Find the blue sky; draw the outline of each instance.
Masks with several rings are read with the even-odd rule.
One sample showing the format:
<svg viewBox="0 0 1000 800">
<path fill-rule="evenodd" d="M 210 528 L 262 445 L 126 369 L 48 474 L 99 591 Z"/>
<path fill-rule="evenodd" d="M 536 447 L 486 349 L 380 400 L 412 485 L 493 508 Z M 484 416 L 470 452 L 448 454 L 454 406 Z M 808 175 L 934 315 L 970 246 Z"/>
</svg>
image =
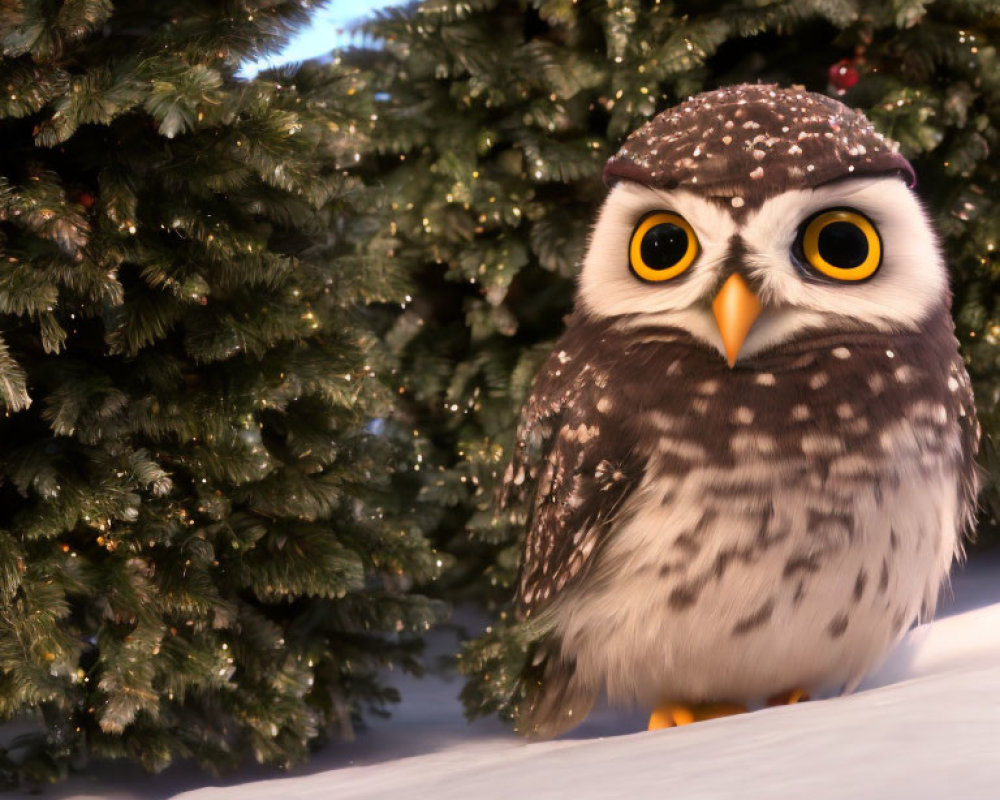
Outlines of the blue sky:
<svg viewBox="0 0 1000 800">
<path fill-rule="evenodd" d="M 357 35 L 351 36 L 348 30 L 351 24 L 368 18 L 374 10 L 400 4 L 403 0 L 333 0 L 326 7 L 314 13 L 311 25 L 301 30 L 289 43 L 283 52 L 265 61 L 246 65 L 241 74 L 251 78 L 260 69 L 285 63 L 301 61 L 327 54 L 333 49 L 361 40 Z"/>
</svg>

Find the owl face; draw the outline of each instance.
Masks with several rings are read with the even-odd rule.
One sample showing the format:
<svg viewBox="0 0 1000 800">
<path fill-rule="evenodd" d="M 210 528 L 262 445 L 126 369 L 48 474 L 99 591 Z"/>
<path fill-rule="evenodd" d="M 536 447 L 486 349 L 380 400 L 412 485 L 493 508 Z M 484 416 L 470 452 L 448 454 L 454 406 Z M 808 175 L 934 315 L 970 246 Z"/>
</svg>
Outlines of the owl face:
<svg viewBox="0 0 1000 800">
<path fill-rule="evenodd" d="M 714 349 L 733 366 L 746 364 L 755 354 L 804 336 L 871 329 L 889 333 L 917 329 L 930 312 L 947 300 L 947 274 L 934 234 L 918 199 L 897 175 L 838 179 L 815 187 L 791 188 L 760 200 L 750 212 L 742 206 L 739 185 L 723 197 L 703 195 L 687 188 L 661 189 L 626 180 L 614 184 L 594 228 L 579 280 L 578 305 L 597 318 L 621 317 L 623 324 L 677 326 Z"/>
</svg>

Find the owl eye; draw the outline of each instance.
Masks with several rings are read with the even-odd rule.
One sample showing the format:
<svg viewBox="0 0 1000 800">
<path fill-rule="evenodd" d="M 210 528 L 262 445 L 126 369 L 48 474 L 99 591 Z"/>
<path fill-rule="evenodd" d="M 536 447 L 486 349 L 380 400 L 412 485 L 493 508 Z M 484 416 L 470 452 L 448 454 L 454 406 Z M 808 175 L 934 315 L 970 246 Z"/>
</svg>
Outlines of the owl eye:
<svg viewBox="0 0 1000 800">
<path fill-rule="evenodd" d="M 654 212 L 642 217 L 635 229 L 630 240 L 629 253 L 630 270 L 641 280 L 653 282 L 665 281 L 680 275 L 689 267 L 698 254 L 698 243 L 696 235 L 688 222 L 678 215 L 670 212 Z"/>
<path fill-rule="evenodd" d="M 862 281 L 872 276 L 878 269 L 881 263 L 882 251 L 881 239 L 872 222 L 859 212 L 849 209 L 832 209 L 818 213 L 805 221 L 800 229 L 793 252 L 801 266 L 807 266 L 824 276 L 841 281 Z"/>
</svg>

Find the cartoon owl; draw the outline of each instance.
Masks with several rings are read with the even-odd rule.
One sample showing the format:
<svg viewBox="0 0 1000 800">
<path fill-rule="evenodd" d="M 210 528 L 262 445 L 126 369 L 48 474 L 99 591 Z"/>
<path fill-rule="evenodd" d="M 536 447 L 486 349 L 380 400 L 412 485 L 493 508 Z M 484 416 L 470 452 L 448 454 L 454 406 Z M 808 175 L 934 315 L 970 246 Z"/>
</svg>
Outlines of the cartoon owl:
<svg viewBox="0 0 1000 800">
<path fill-rule="evenodd" d="M 979 436 L 971 386 L 955 339 L 946 266 L 927 217 L 913 191 L 913 168 L 863 116 L 826 96 L 770 85 L 740 85 L 701 94 L 663 113 L 632 134 L 604 170 L 610 192 L 594 227 L 578 281 L 575 311 L 535 382 L 523 414 L 501 501 L 526 503 L 531 511 L 516 594 L 520 618 L 541 633 L 532 666 L 536 688 L 519 724 L 531 736 L 553 736 L 581 721 L 602 691 L 611 703 L 654 708 L 650 728 L 670 726 L 761 705 L 854 689 L 915 621 L 928 618 L 975 512 Z"/>
</svg>

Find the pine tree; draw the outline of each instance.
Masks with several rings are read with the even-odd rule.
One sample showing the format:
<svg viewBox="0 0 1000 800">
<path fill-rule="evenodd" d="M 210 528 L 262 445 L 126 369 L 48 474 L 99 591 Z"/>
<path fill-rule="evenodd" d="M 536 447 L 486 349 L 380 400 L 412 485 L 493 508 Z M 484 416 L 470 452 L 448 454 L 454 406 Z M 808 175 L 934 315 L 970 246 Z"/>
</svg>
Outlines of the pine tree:
<svg viewBox="0 0 1000 800">
<path fill-rule="evenodd" d="M 0 139 L 0 442 L 0 715 L 38 723 L 0 753 L 0 781 L 51 781 L 90 757 L 128 757 L 155 771 L 179 756 L 220 771 L 248 755 L 278 766 L 303 758 L 319 736 L 348 729 L 365 709 L 379 711 L 396 696 L 377 676 L 386 663 L 415 670 L 419 634 L 439 611 L 410 587 L 433 578 L 440 563 L 389 482 L 396 462 L 409 463 L 408 442 L 386 425 L 393 363 L 375 333 L 383 313 L 364 304 L 402 301 L 407 284 L 391 260 L 363 254 L 356 243 L 372 240 L 371 213 L 379 198 L 350 172 L 368 146 L 375 111 L 362 74 L 342 65 L 267 74 L 251 83 L 235 77 L 240 64 L 275 47 L 311 10 L 307 0 L 172 0 L 11 0 L 0 5 Z"/>
<path fill-rule="evenodd" d="M 382 227 L 394 237 L 393 253 L 420 285 L 413 304 L 399 317 L 391 342 L 406 363 L 399 389 L 423 452 L 423 501 L 444 508 L 432 537 L 460 557 L 448 580 L 454 596 L 473 594 L 494 603 L 497 623 L 463 652 L 467 708 L 471 715 L 496 712 L 509 718 L 532 683 L 526 660 L 536 633 L 511 618 L 509 601 L 525 512 L 497 515 L 493 499 L 512 443 L 516 418 L 534 374 L 572 304 L 572 280 L 598 203 L 604 198 L 600 168 L 626 135 L 655 113 L 698 91 L 739 82 L 772 81 L 840 95 L 847 104 L 864 109 L 883 132 L 899 141 L 920 176 L 919 192 L 935 218 L 952 266 L 958 332 L 977 390 L 985 430 L 996 442 L 1000 420 L 993 406 L 1000 387 L 1000 309 L 997 302 L 1000 162 L 989 155 L 1000 147 L 1000 66 L 995 49 L 1000 6 L 996 1 L 850 0 L 728 0 L 657 2 L 634 0 L 430 0 L 383 16 L 368 29 L 385 43 L 384 51 L 354 54 L 353 61 L 374 68 L 380 120 L 374 135 L 379 156 L 367 161 L 366 172 L 395 198 Z M 1000 503 L 1000 463 L 986 442 L 987 482 L 982 536 L 994 536 Z"/>
</svg>

